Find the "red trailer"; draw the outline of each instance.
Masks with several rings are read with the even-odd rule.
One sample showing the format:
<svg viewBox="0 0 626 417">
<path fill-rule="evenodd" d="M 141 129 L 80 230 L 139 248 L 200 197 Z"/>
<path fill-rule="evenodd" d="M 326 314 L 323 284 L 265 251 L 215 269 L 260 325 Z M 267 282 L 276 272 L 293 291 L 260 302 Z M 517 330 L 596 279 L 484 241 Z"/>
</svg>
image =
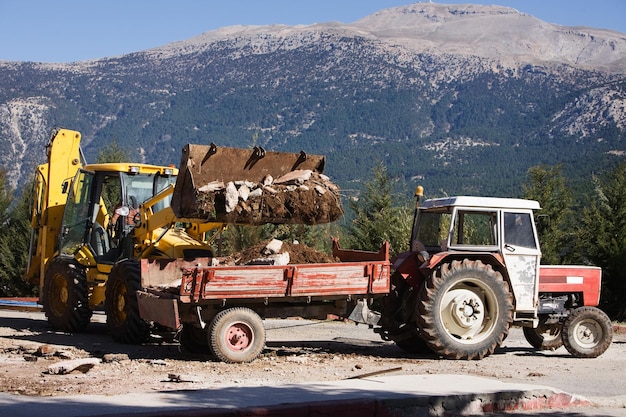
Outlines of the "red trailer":
<svg viewBox="0 0 626 417">
<path fill-rule="evenodd" d="M 249 362 L 259 355 L 265 344 L 265 333 L 261 318 L 281 318 L 293 316 L 308 318 L 325 318 L 330 314 L 347 318 L 360 300 L 372 301 L 388 294 L 390 285 L 390 264 L 388 243 L 384 244 L 378 252 L 348 250 L 340 249 L 338 242 L 333 240 L 333 255 L 338 262 L 278 266 L 272 265 L 211 266 L 212 258 L 196 259 L 192 261 L 143 259 L 141 263 L 141 290 L 137 292 L 139 314 L 143 320 L 158 323 L 170 329 L 182 328 L 181 343 L 189 350 L 196 352 L 211 352 L 223 362 Z"/>
</svg>

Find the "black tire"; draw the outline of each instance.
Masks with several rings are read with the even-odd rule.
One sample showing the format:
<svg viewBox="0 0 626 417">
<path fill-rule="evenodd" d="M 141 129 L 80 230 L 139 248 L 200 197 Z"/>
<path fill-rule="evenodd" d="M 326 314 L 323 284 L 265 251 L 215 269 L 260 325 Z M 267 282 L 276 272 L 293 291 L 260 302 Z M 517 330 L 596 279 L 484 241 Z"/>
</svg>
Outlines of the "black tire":
<svg viewBox="0 0 626 417">
<path fill-rule="evenodd" d="M 107 327 L 109 332 L 115 341 L 128 344 L 141 344 L 150 337 L 150 325 L 140 317 L 136 292 L 141 289 L 140 264 L 133 260 L 125 260 L 118 263 L 113 267 L 106 283 L 105 296 L 105 307 Z"/>
<path fill-rule="evenodd" d="M 403 337 L 399 337 L 395 340 L 395 344 L 403 351 L 411 354 L 428 354 L 432 352 L 429 346 L 419 335 L 420 334 L 412 333 L 407 335 L 403 335 Z"/>
<path fill-rule="evenodd" d="M 206 329 L 201 329 L 190 324 L 183 324 L 179 339 L 182 349 L 188 353 L 199 354 L 210 354 L 211 352 L 209 348 L 208 333 Z"/>
<path fill-rule="evenodd" d="M 215 316 L 210 325 L 208 335 L 208 340 L 211 351 L 216 358 L 224 362 L 233 363 L 251 362 L 260 355 L 265 346 L 265 329 L 262 320 L 259 315 L 249 308 L 239 307 L 234 307 L 222 311 Z"/>
<path fill-rule="evenodd" d="M 481 359 L 493 353 L 501 344 L 508 334 L 513 318 L 513 298 L 508 286 L 500 274 L 482 262 L 465 259 L 442 265 L 439 272 L 435 272 L 427 282 L 425 290 L 421 292 L 418 304 L 418 319 L 421 330 L 421 335 L 434 353 L 448 359 Z"/>
<path fill-rule="evenodd" d="M 408 353 L 414 354 L 431 353 L 429 348 L 419 334 L 419 330 L 415 321 L 417 291 L 409 285 L 403 277 L 398 274 L 393 274 L 391 278 L 392 286 L 390 293 L 382 300 L 382 311 L 380 324 L 382 328 L 381 336 L 386 340 L 393 340 L 400 349 Z"/>
<path fill-rule="evenodd" d="M 90 322 L 92 312 L 89 306 L 88 287 L 84 269 L 72 259 L 66 258 L 56 258 L 51 261 L 45 273 L 42 302 L 44 311 L 50 324 L 54 329 L 69 332 L 80 332 L 85 330 Z"/>
<path fill-rule="evenodd" d="M 526 339 L 531 346 L 538 350 L 555 350 L 563 346 L 562 337 L 562 323 L 557 323 L 545 324 L 545 320 L 540 320 L 539 324 L 537 328 L 523 327 L 523 333 Z"/>
<path fill-rule="evenodd" d="M 612 342 L 613 331 L 611 322 L 608 316 L 601 310 L 595 307 L 579 307 L 571 312 L 563 325 L 562 340 L 565 347 L 569 353 L 578 358 L 594 358 L 599 356 L 605 352 Z"/>
</svg>

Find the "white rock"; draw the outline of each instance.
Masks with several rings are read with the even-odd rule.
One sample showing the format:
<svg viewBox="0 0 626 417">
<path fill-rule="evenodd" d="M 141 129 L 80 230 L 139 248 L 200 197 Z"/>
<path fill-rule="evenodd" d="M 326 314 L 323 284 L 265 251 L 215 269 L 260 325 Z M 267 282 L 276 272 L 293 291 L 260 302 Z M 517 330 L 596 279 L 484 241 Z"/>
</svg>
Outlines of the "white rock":
<svg viewBox="0 0 626 417">
<path fill-rule="evenodd" d="M 198 191 L 203 192 L 213 192 L 219 190 L 221 190 L 225 188 L 224 183 L 221 181 L 215 181 L 208 183 L 199 188 L 198 187 Z"/>
<path fill-rule="evenodd" d="M 248 198 L 257 198 L 262 196 L 263 190 L 260 188 L 255 188 L 249 193 Z"/>
<path fill-rule="evenodd" d="M 318 194 L 322 195 L 326 193 L 328 191 L 325 188 L 319 185 L 316 185 L 315 188 Z"/>
<path fill-rule="evenodd" d="M 283 242 L 280 240 L 276 239 L 272 239 L 265 247 L 262 251 L 263 254 L 266 255 L 274 254 L 278 254 L 282 248 Z"/>
<path fill-rule="evenodd" d="M 250 190 L 247 185 L 243 184 L 239 187 L 238 192 L 239 198 L 243 201 L 247 201 L 249 197 L 250 191 Z"/>
<path fill-rule="evenodd" d="M 289 172 L 275 180 L 274 182 L 279 184 L 286 183 L 290 183 L 301 184 L 309 180 L 312 174 L 312 170 L 295 170 L 290 172 Z"/>
<path fill-rule="evenodd" d="M 226 186 L 225 201 L 225 209 L 226 213 L 232 212 L 237 205 L 239 197 L 238 190 L 233 182 L 229 182 Z"/>
</svg>

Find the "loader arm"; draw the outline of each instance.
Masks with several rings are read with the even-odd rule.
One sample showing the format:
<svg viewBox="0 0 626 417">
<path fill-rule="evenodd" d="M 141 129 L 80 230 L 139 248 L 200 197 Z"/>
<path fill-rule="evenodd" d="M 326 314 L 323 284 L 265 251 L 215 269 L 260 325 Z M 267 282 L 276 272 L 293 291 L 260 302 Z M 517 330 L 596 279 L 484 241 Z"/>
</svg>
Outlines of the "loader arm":
<svg viewBox="0 0 626 417">
<path fill-rule="evenodd" d="M 25 276 L 25 280 L 34 285 L 39 284 L 41 289 L 45 266 L 58 249 L 58 242 L 67 196 L 67 183 L 83 165 L 84 161 L 80 147 L 81 133 L 66 129 L 58 129 L 53 132 L 47 146 L 47 162 L 38 166 L 33 193 L 34 202 L 31 214 L 31 223 L 33 230 L 29 252 L 29 263 Z"/>
<path fill-rule="evenodd" d="M 141 253 L 145 253 L 162 238 L 165 233 L 178 222 L 180 222 L 169 205 L 162 209 L 155 212 L 154 207 L 158 204 L 169 198 L 174 192 L 174 185 L 170 185 L 158 193 L 139 205 L 138 224 L 134 229 L 134 235 L 138 245 L 136 252 Z M 194 223 L 187 226 L 187 233 L 195 235 L 198 240 L 202 240 L 201 235 L 207 231 L 224 227 L 224 223 L 212 222 L 206 223 Z"/>
</svg>

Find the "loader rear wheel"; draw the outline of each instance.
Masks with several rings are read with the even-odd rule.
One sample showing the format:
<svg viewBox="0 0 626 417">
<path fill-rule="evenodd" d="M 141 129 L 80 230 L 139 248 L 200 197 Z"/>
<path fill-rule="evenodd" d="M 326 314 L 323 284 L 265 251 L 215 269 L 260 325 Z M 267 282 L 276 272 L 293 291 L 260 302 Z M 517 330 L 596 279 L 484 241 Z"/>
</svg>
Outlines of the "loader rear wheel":
<svg viewBox="0 0 626 417">
<path fill-rule="evenodd" d="M 180 336 L 180 343 L 183 350 L 189 353 L 200 354 L 210 354 L 207 330 L 205 329 L 201 329 L 190 324 L 183 324 Z"/>
<path fill-rule="evenodd" d="M 605 352 L 611 344 L 613 335 L 612 324 L 608 316 L 601 310 L 595 307 L 579 307 L 571 312 L 563 325 L 562 341 L 565 347 L 569 353 L 578 358 L 594 358 L 599 356 Z"/>
<path fill-rule="evenodd" d="M 55 258 L 49 265 L 45 274 L 42 301 L 44 311 L 48 319 L 49 324 L 55 329 L 68 332 L 77 332 L 84 331 L 90 322 L 92 312 L 89 307 L 88 288 L 84 269 L 69 258 Z"/>
<path fill-rule="evenodd" d="M 141 283 L 140 266 L 138 262 L 131 260 L 125 260 L 118 263 L 113 267 L 106 283 L 105 296 L 105 307 L 107 327 L 114 340 L 121 343 L 132 344 L 140 344 L 146 341 L 150 334 L 149 324 L 140 317 L 136 292 L 141 289 Z"/>
<path fill-rule="evenodd" d="M 418 304 L 418 319 L 421 330 L 421 335 L 434 353 L 448 359 L 480 359 L 493 353 L 501 344 L 508 334 L 513 318 L 513 301 L 508 286 L 499 273 L 493 270 L 491 266 L 478 261 L 465 259 L 442 265 L 439 271 L 434 272 L 420 296 Z"/>
<path fill-rule="evenodd" d="M 546 324 L 545 320 L 541 320 L 537 328 L 523 327 L 523 333 L 529 344 L 538 350 L 555 350 L 559 348 L 563 345 L 562 338 L 562 323 L 556 323 Z"/>
<path fill-rule="evenodd" d="M 210 348 L 215 357 L 224 362 L 231 363 L 250 362 L 257 358 L 265 347 L 265 329 L 262 320 L 259 315 L 249 308 L 236 307 L 224 310 L 217 314 L 210 324 L 208 338 Z"/>
</svg>

